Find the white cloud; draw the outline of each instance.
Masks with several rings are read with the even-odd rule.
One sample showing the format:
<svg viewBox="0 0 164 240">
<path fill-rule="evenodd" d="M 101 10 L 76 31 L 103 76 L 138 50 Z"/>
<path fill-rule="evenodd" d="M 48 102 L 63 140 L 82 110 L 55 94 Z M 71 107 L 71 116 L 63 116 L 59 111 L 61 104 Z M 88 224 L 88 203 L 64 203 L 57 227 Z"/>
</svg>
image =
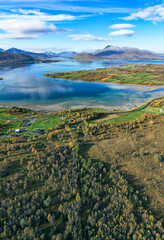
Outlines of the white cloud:
<svg viewBox="0 0 164 240">
<path fill-rule="evenodd" d="M 63 21 L 74 20 L 78 18 L 69 14 L 64 14 L 52 15 L 41 12 L 38 10 L 27 10 L 19 9 L 17 10 L 12 10 L 12 14 L 11 12 L 7 14 L 1 14 L 0 17 L 0 28 L 4 33 L 0 34 L 0 39 L 15 39 L 36 38 L 42 35 L 51 33 L 55 32 L 59 33 L 64 32 L 68 32 L 72 31 L 70 29 L 58 28 L 51 22 L 56 22 Z"/>
<path fill-rule="evenodd" d="M 109 26 L 110 29 L 126 29 L 124 28 L 128 29 L 126 28 L 132 28 L 137 27 L 135 25 L 131 24 L 117 24 Z"/>
<path fill-rule="evenodd" d="M 125 20 L 134 20 L 141 19 L 149 21 L 157 22 L 162 21 L 164 20 L 164 4 L 160 4 L 162 5 L 157 5 L 150 7 L 147 8 L 142 10 L 135 13 L 133 13 L 129 16 L 122 18 Z"/>
<path fill-rule="evenodd" d="M 11 9 L 10 11 L 14 13 L 18 13 L 26 15 L 31 14 L 38 14 L 42 15 L 45 14 L 39 11 L 41 10 L 30 10 L 24 9 L 18 8 L 20 9 Z"/>
<path fill-rule="evenodd" d="M 75 41 L 101 41 L 99 42 L 103 41 L 101 42 L 105 41 L 109 41 L 109 39 L 108 38 L 96 37 L 90 34 L 83 34 L 81 35 L 71 35 L 67 36 L 70 37 Z"/>
<path fill-rule="evenodd" d="M 122 29 L 122 30 L 115 31 L 110 33 L 109 35 L 114 36 L 132 36 L 135 32 L 136 31 L 126 29 Z"/>
<path fill-rule="evenodd" d="M 45 22 L 39 21 L 25 21 L 21 21 L 17 19 L 13 19 L 8 20 L 0 20 L 1 29 L 7 33 L 5 34 L 1 34 L 0 37 L 3 38 L 10 38 L 8 39 L 15 38 L 19 39 L 26 38 L 35 38 L 43 34 L 48 33 L 54 32 L 56 29 L 56 27 L 52 24 L 47 25 Z"/>
</svg>

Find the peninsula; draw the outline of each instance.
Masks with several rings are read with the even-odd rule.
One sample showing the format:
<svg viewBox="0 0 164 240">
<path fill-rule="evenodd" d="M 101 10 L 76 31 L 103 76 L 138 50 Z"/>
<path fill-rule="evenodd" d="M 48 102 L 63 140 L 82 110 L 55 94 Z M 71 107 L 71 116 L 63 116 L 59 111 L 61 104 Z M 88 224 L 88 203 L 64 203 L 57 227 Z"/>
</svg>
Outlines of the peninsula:
<svg viewBox="0 0 164 240">
<path fill-rule="evenodd" d="M 121 66 L 116 66 L 109 68 L 98 69 L 94 70 L 80 71 L 67 72 L 57 73 L 46 74 L 43 76 L 53 78 L 58 78 L 66 80 L 70 80 L 75 81 L 79 80 L 89 82 L 93 82 L 114 83 L 128 84 L 141 85 L 151 85 L 149 86 L 158 85 L 164 85 L 164 68 L 162 64 L 135 64 L 131 65 Z"/>
</svg>

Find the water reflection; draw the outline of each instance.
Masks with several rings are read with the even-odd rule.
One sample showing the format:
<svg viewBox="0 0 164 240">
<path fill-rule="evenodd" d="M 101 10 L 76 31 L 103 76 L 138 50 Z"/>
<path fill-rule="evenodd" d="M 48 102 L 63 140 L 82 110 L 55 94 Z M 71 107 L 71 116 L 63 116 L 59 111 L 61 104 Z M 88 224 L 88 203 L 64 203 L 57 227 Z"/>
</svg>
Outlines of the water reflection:
<svg viewBox="0 0 164 240">
<path fill-rule="evenodd" d="M 4 80 L 0 81 L 0 102 L 6 102 L 17 103 L 18 105 L 27 104 L 42 104 L 46 109 L 47 105 L 52 105 L 57 108 L 70 108 L 73 106 L 79 107 L 88 106 L 96 107 L 97 106 L 108 108 L 118 106 L 125 108 L 134 106 L 144 102 L 151 98 L 163 95 L 164 88 L 161 87 L 153 89 L 148 87 L 138 87 L 115 84 L 86 83 L 85 82 L 65 81 L 61 79 L 55 79 L 45 78 L 43 75 L 48 72 L 58 72 L 82 70 L 87 70 L 97 68 L 108 67 L 114 64 L 125 64 L 125 61 L 112 62 L 102 61 L 62 61 L 64 62 L 35 64 L 23 67 L 12 69 L 14 68 L 0 70 L 0 77 L 4 77 Z"/>
</svg>

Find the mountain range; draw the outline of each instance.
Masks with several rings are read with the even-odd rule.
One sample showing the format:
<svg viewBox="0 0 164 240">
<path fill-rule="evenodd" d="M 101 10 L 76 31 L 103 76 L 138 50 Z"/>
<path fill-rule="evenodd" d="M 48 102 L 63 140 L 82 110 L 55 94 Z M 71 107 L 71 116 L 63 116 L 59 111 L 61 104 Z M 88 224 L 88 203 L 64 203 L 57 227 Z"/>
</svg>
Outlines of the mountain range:
<svg viewBox="0 0 164 240">
<path fill-rule="evenodd" d="M 78 54 L 74 52 L 62 52 L 58 54 L 57 54 L 53 52 L 37 53 L 26 51 L 19 49 L 15 48 L 11 48 L 7 50 L 0 48 L 0 67 L 7 66 L 23 66 L 27 64 L 29 64 L 41 62 L 54 62 L 57 60 L 50 60 L 50 58 L 59 57 L 64 57 L 71 58 Z"/>
<path fill-rule="evenodd" d="M 4 52 L 15 54 L 21 54 L 30 56 L 34 58 L 39 59 L 47 58 L 48 56 L 44 53 L 37 53 L 26 51 L 19 49 L 15 48 L 11 48 L 7 50 Z"/>
<path fill-rule="evenodd" d="M 58 53 L 53 52 L 49 51 L 42 53 L 36 53 L 15 48 L 11 48 L 7 50 L 0 48 L 0 66 L 9 65 L 13 65 L 17 64 L 18 65 L 23 64 L 34 63 L 44 61 L 51 61 L 47 59 L 54 58 L 60 58 L 58 57 L 66 58 L 70 58 L 80 60 L 96 60 L 100 59 L 109 60 L 164 60 L 164 55 L 155 53 L 147 50 L 141 50 L 136 48 L 122 47 L 118 47 L 109 45 L 102 49 L 92 52 L 85 52 L 79 53 L 71 51 Z"/>
<path fill-rule="evenodd" d="M 27 64 L 30 64 L 38 62 L 39 60 L 36 59 L 31 56 L 22 54 L 16 54 L 5 52 L 0 52 L 0 66 L 23 66 Z"/>
<path fill-rule="evenodd" d="M 0 48 L 0 52 L 5 52 L 15 54 L 22 54 L 30 56 L 37 59 L 51 58 L 54 57 L 61 57 L 72 58 L 78 54 L 78 53 L 72 51 L 57 53 L 55 53 L 51 51 L 47 51 L 44 53 L 38 53 L 26 51 L 20 49 L 14 48 L 9 48 L 9 49 L 5 51 L 4 49 Z"/>
<path fill-rule="evenodd" d="M 104 48 L 105 49 L 95 51 L 95 52 L 90 53 L 86 52 L 81 53 L 75 56 L 74 59 L 85 60 L 106 59 L 107 60 L 164 60 L 164 55 L 155 53 L 147 50 L 141 50 L 136 48 L 122 47 L 118 47 L 109 45 Z"/>
<path fill-rule="evenodd" d="M 75 56 L 79 54 L 76 52 L 71 51 L 65 52 L 55 53 L 51 51 L 46 51 L 45 54 L 49 57 L 58 57 L 71 58 L 75 57 Z"/>
</svg>

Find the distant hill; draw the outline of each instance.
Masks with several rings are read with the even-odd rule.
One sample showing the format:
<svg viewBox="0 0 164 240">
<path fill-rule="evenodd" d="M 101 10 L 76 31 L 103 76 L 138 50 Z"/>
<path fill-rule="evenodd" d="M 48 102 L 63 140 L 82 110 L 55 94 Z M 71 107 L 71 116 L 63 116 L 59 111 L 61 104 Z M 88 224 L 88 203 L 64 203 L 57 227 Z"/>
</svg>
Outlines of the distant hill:
<svg viewBox="0 0 164 240">
<path fill-rule="evenodd" d="M 30 56 L 29 56 L 22 54 L 16 54 L 4 52 L 0 52 L 0 66 L 12 66 L 10 65 L 14 66 L 17 65 L 21 66 L 26 64 L 30 64 L 33 63 L 38 62 L 38 60 Z"/>
<path fill-rule="evenodd" d="M 56 53 L 49 51 L 48 51 L 44 53 L 47 55 L 49 56 L 47 57 L 59 57 L 72 58 L 77 55 L 79 54 L 76 52 L 70 51 L 64 52 Z"/>
<path fill-rule="evenodd" d="M 43 54 L 45 54 L 49 57 L 58 57 L 58 54 L 51 51 L 47 51 Z"/>
<path fill-rule="evenodd" d="M 96 52 L 90 53 L 81 53 L 74 57 L 74 59 L 98 59 L 117 60 L 164 60 L 164 57 L 160 54 L 154 53 L 150 51 L 146 50 L 141 50 L 136 48 L 122 47 L 118 47 L 109 45 L 104 48 L 105 49 L 94 51 Z"/>
<path fill-rule="evenodd" d="M 135 48 L 124 47 L 120 47 L 108 45 L 103 49 L 101 49 L 91 53 L 87 52 L 78 53 L 73 51 L 67 51 L 59 53 L 51 52 L 53 51 L 48 51 L 44 53 L 37 53 L 26 51 L 19 49 L 15 48 L 11 48 L 7 50 L 0 49 L 0 53 L 4 53 L 19 54 L 29 56 L 35 59 L 41 60 L 44 59 L 56 57 L 71 58 L 79 60 L 96 60 L 100 59 L 113 60 L 164 60 L 164 56 L 163 54 L 159 54 L 146 50 L 142 50 Z"/>
<path fill-rule="evenodd" d="M 15 54 L 22 54 L 30 56 L 34 58 L 41 59 L 46 58 L 49 56 L 47 54 L 43 53 L 38 53 L 30 52 L 15 48 L 11 48 L 7 50 L 4 52 Z"/>
<path fill-rule="evenodd" d="M 41 59 L 56 57 L 63 57 L 72 58 L 78 54 L 78 53 L 72 51 L 57 53 L 51 51 L 47 51 L 44 53 L 38 53 L 26 51 L 19 49 L 15 48 L 11 48 L 5 51 L 2 49 L 0 49 L 0 52 L 4 52 L 16 54 L 21 54 L 28 55 L 34 58 Z"/>
<path fill-rule="evenodd" d="M 81 53 L 77 55 L 74 57 L 72 58 L 79 60 L 94 60 L 99 59 L 99 58 L 90 53 L 84 52 L 82 53 Z"/>
<path fill-rule="evenodd" d="M 77 52 L 69 51 L 67 52 L 62 52 L 57 55 L 60 57 L 73 58 L 74 57 L 79 54 Z"/>
</svg>

